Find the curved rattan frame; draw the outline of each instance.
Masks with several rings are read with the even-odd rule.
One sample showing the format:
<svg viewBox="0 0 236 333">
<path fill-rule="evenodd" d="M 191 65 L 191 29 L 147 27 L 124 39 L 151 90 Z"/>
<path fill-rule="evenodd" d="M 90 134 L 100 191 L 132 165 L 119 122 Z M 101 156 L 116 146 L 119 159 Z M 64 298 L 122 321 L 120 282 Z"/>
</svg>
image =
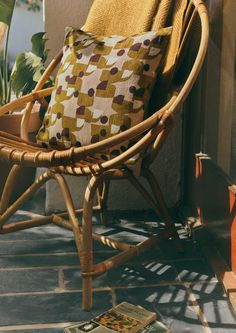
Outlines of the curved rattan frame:
<svg viewBox="0 0 236 333">
<path fill-rule="evenodd" d="M 115 266 L 137 255 L 158 243 L 160 239 L 172 237 L 176 242 L 177 247 L 181 247 L 178 235 L 169 213 L 159 186 L 154 176 L 150 170 L 150 166 L 154 160 L 174 124 L 175 117 L 186 99 L 197 77 L 202 66 L 207 49 L 209 34 L 209 27 L 207 11 L 204 2 L 200 0 L 189 0 L 182 39 L 177 58 L 180 59 L 195 16 L 199 15 L 201 26 L 201 38 L 197 55 L 187 79 L 180 89 L 173 90 L 172 94 L 167 104 L 141 123 L 124 132 L 103 141 L 83 147 L 59 151 L 40 148 L 36 145 L 29 142 L 28 133 L 28 128 L 30 116 L 35 101 L 46 104 L 45 97 L 52 93 L 52 88 L 42 89 L 48 78 L 59 63 L 62 56 L 62 50 L 51 62 L 40 81 L 32 93 L 8 104 L 0 108 L 0 116 L 18 107 L 26 106 L 21 127 L 21 138 L 17 138 L 5 133 L 0 133 L 0 159 L 14 164 L 7 179 L 0 204 L 0 233 L 7 233 L 50 223 L 56 224 L 73 231 L 82 269 L 83 287 L 83 308 L 89 310 L 92 305 L 92 278 L 100 275 Z M 115 179 L 124 179 L 128 179 L 155 211 L 163 217 L 167 227 L 165 232 L 136 245 L 132 245 L 115 241 L 109 238 L 98 235 L 92 232 L 92 210 L 96 209 L 101 211 L 103 220 L 107 219 L 105 214 L 110 180 Z M 42 218 L 10 224 L 5 224 L 11 215 L 36 191 L 50 179 L 54 179 L 59 185 L 62 192 L 67 209 L 67 213 L 48 216 Z M 90 180 L 85 193 L 82 220 L 82 225 L 79 224 L 70 193 L 62 174 L 72 174 L 80 176 L 90 175 Z M 49 168 L 22 196 L 9 206 L 10 199 L 17 176 L 23 167 L 39 167 L 41 166 Z M 99 152 L 141 135 L 140 140 L 125 152 L 109 161 L 98 161 L 91 156 Z M 94 266 L 92 242 L 94 239 L 121 251 L 121 253 Z M 132 171 L 126 167 L 126 163 L 138 153 L 142 160 L 141 176 L 146 179 L 151 189 L 152 194 L 142 185 Z M 93 200 L 97 192 L 98 198 L 98 206 L 93 208 Z M 65 220 L 68 215 L 69 221 Z"/>
</svg>

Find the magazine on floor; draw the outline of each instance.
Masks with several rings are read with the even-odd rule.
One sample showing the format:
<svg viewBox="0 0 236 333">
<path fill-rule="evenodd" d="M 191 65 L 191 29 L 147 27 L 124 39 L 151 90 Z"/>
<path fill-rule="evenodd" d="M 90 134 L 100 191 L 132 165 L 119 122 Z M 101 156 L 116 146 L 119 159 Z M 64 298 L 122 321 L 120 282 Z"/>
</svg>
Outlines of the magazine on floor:
<svg viewBox="0 0 236 333">
<path fill-rule="evenodd" d="M 112 308 L 102 314 L 97 316 L 88 322 L 80 323 L 71 326 L 64 329 L 63 333 L 83 333 L 87 332 L 92 333 L 152 333 L 172 333 L 165 325 L 160 322 L 156 321 L 156 313 L 147 310 L 139 306 L 134 305 L 126 302 L 124 302 Z"/>
</svg>

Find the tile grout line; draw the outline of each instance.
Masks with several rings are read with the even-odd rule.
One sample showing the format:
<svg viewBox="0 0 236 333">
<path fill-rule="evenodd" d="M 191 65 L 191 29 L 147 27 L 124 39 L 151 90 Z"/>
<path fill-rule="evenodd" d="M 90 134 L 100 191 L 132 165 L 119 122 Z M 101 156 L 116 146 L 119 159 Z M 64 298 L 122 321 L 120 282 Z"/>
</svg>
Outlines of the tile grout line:
<svg viewBox="0 0 236 333">
<path fill-rule="evenodd" d="M 215 284 L 219 282 L 217 281 L 193 281 L 189 283 L 189 282 L 182 281 L 181 277 L 180 277 L 179 273 L 175 267 L 174 262 L 173 264 L 174 268 L 177 274 L 177 277 L 178 279 L 186 289 L 186 291 L 188 295 L 188 302 L 192 305 L 189 305 L 193 310 L 197 316 L 201 323 L 204 331 L 204 333 L 213 333 L 208 323 L 205 315 L 203 312 L 192 291 L 191 286 L 193 284 L 195 285 L 200 283 L 201 285 L 210 283 Z"/>
<path fill-rule="evenodd" d="M 33 291 L 13 293 L 2 293 L 0 294 L 0 298 L 3 297 L 11 297 L 28 296 L 47 295 L 53 295 L 70 294 L 81 293 L 82 291 L 82 289 L 66 289 L 62 291 L 58 289 L 57 290 L 53 289 L 55 290 L 47 291 Z M 94 289 L 94 291 L 99 292 L 105 291 L 109 291 L 112 290 L 108 287 L 104 288 L 100 288 Z"/>
<path fill-rule="evenodd" d="M 32 253 L 25 253 L 19 254 L 15 253 L 11 254 L 0 254 L 0 259 L 9 258 L 21 258 L 28 257 L 53 256 L 62 256 L 73 255 L 77 255 L 78 257 L 78 253 L 75 251 L 71 252 L 67 251 L 69 252 L 54 252 Z M 94 253 L 96 254 L 111 253 L 118 252 L 114 250 L 95 250 Z"/>
<path fill-rule="evenodd" d="M 210 327 L 209 326 L 207 319 L 198 302 L 194 295 L 190 286 L 184 283 L 184 285 L 186 289 L 188 295 L 189 301 L 191 304 L 191 309 L 192 307 L 194 311 L 201 322 L 204 330 L 204 333 L 213 333 Z"/>
<path fill-rule="evenodd" d="M 66 240 L 68 241 L 72 241 L 75 239 L 72 237 L 67 236 L 69 237 L 58 237 L 44 238 L 28 239 L 28 238 L 23 240 L 25 243 L 34 242 L 34 243 L 41 242 L 50 242 L 55 240 L 56 241 Z M 0 245 L 3 244 L 11 243 L 12 244 L 22 243 L 22 240 L 23 239 L 14 239 L 4 240 L 0 239 Z"/>
<path fill-rule="evenodd" d="M 109 291 L 114 290 L 114 291 L 118 290 L 127 289 L 139 289 L 150 288 L 168 286 L 172 285 L 175 286 L 183 286 L 186 288 L 190 288 L 192 284 L 196 285 L 197 284 L 210 284 L 208 283 L 215 284 L 219 282 L 199 281 L 200 282 L 195 281 L 191 283 L 178 281 L 174 282 L 168 282 L 162 282 L 154 284 L 133 285 L 116 286 L 109 287 L 109 286 L 93 288 L 93 291 L 96 292 Z M 63 293 L 65 294 L 82 292 L 82 289 L 62 289 L 64 290 L 38 291 L 20 292 L 4 293 L 0 293 L 0 298 L 3 297 L 9 297 L 15 296 L 13 297 L 22 296 L 27 296 L 32 295 L 30 296 L 39 295 L 45 295 L 56 294 L 58 295 Z"/>
<path fill-rule="evenodd" d="M 58 272 L 58 281 L 59 291 L 61 291 L 61 292 L 65 290 L 65 280 L 64 273 L 63 269 L 59 269 Z"/>
<path fill-rule="evenodd" d="M 18 272 L 22 271 L 47 270 L 51 271 L 53 270 L 57 270 L 64 269 L 62 270 L 72 269 L 79 269 L 82 267 L 79 265 L 60 265 L 56 266 L 52 265 L 47 265 L 49 266 L 43 266 L 27 267 L 23 267 L 5 268 L 0 268 L 0 272 Z"/>
<path fill-rule="evenodd" d="M 35 257 L 53 256 L 60 256 L 75 255 L 78 253 L 76 252 L 58 252 L 50 253 L 52 252 L 48 252 L 44 253 L 31 253 L 13 254 L 0 254 L 0 259 L 10 258 L 14 258 Z"/>
<path fill-rule="evenodd" d="M 111 288 L 111 295 L 112 301 L 112 305 L 114 308 L 117 304 L 117 301 L 115 289 L 113 288 Z"/>
<path fill-rule="evenodd" d="M 0 259 L 11 258 L 40 257 L 51 256 L 49 257 L 66 256 L 78 256 L 78 252 L 57 252 L 51 253 L 53 252 L 48 252 L 46 253 L 28 253 L 16 254 L 0 254 Z M 172 264 L 180 262 L 196 261 L 205 261 L 204 258 L 187 258 L 167 259 L 160 258 L 156 257 L 158 258 L 153 258 L 149 260 L 143 260 L 137 261 L 137 263 L 142 264 L 146 264 L 158 261 L 158 262 L 163 263 L 172 263 Z M 113 254 L 117 252 L 116 250 L 111 250 L 107 249 L 109 250 L 100 250 L 94 251 L 94 254 L 105 254 L 110 253 L 108 254 Z M 136 264 L 136 262 L 132 263 L 131 264 L 131 265 Z"/>
<path fill-rule="evenodd" d="M 20 331 L 24 330 L 41 329 L 48 329 L 53 328 L 51 329 L 58 328 L 64 328 L 67 326 L 73 325 L 78 323 L 78 320 L 77 322 L 73 322 L 55 323 L 35 324 L 28 324 L 4 326 L 0 326 L 0 332 L 4 332 L 8 331 L 10 332 L 14 330 L 15 331 Z"/>
<path fill-rule="evenodd" d="M 65 269 L 80 269 L 81 267 L 81 265 L 80 264 L 62 265 L 55 265 L 51 264 L 49 265 L 29 266 L 9 267 L 0 268 L 0 272 L 22 271 L 31 270 L 46 270 Z M 137 264 L 145 265 L 153 263 L 153 261 L 149 261 L 151 262 L 140 262 Z M 215 281 L 217 282 L 218 281 L 216 277 L 206 281 L 208 282 Z M 164 264 L 171 264 L 171 262 L 161 262 Z M 205 280 L 196 280 L 196 282 L 200 282 Z M 190 282 L 191 283 L 195 281 L 183 281 L 189 283 Z M 136 264 L 131 264 L 131 266 L 136 266 Z M 177 272 L 176 275 L 178 275 Z M 179 279 L 178 277 L 178 279 L 177 282 Z"/>
</svg>

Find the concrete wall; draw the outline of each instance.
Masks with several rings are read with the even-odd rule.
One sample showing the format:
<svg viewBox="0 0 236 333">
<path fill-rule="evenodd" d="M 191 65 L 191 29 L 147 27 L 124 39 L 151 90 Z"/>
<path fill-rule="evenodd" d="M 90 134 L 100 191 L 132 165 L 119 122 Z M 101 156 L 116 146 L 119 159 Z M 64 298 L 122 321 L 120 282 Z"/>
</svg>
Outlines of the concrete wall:
<svg viewBox="0 0 236 333">
<path fill-rule="evenodd" d="M 35 33 L 44 31 L 43 10 L 39 12 L 35 12 L 29 11 L 25 5 L 16 6 L 14 13 L 12 22 L 10 39 L 9 43 L 9 47 L 10 61 L 14 62 L 16 55 L 22 52 L 27 50 L 31 50 L 31 43 L 30 41 L 33 34 Z"/>
<path fill-rule="evenodd" d="M 49 55 L 49 60 L 59 51 L 63 44 L 65 26 L 82 27 L 86 19 L 88 12 L 93 0 L 44 0 L 45 31 L 47 32 L 47 39 L 48 37 L 47 48 L 50 50 Z"/>
<path fill-rule="evenodd" d="M 87 16 L 92 0 L 44 0 L 45 30 L 47 33 L 48 42 L 47 46 L 50 50 L 49 59 L 62 47 L 65 26 L 69 25 L 77 27 L 82 27 Z M 166 145 L 162 151 L 156 162 L 152 167 L 159 180 L 162 187 L 169 206 L 174 206 L 179 199 L 180 193 L 180 176 L 181 154 L 182 122 L 180 117 L 175 129 L 170 136 Z M 110 198 L 109 207 L 113 209 L 142 209 L 148 207 L 140 196 L 125 180 L 121 182 L 113 182 L 110 193 Z M 63 202 L 59 195 L 55 196 L 58 191 L 57 185 L 52 181 L 47 184 L 47 193 L 46 208 L 48 211 L 64 209 Z M 87 180 L 72 177 L 68 177 L 68 180 L 76 206 L 81 206 L 83 195 Z"/>
</svg>

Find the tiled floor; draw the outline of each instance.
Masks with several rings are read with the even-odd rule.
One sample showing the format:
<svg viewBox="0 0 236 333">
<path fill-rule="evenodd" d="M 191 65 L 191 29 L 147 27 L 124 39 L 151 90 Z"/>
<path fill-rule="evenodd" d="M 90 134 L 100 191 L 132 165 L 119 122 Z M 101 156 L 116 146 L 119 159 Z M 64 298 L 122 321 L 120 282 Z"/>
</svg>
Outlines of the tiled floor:
<svg viewBox="0 0 236 333">
<path fill-rule="evenodd" d="M 160 320 L 167 324 L 176 333 L 225 333 L 231 333 L 236 332 L 236 318 L 221 287 L 203 256 L 184 232 L 180 224 L 179 228 L 185 251 L 182 255 L 177 253 L 172 242 L 167 241 L 140 258 L 111 271 L 94 281 L 94 309 L 89 313 L 81 310 L 81 286 L 80 267 L 71 233 L 53 226 L 42 227 L 0 236 L 0 332 L 22 333 L 61 332 L 61 328 L 71 323 L 89 319 L 116 304 L 125 300 L 132 303 L 141 305 L 157 313 Z M 136 240 L 146 238 L 150 228 L 162 227 L 156 223 L 157 219 L 151 212 L 127 213 L 115 213 L 110 216 L 117 227 L 106 228 L 96 223 L 95 227 L 99 233 L 113 234 L 117 238 Z M 32 201 L 24 210 L 18 211 L 16 219 L 25 219 L 26 215 L 42 214 L 41 195 Z M 96 253 L 95 258 L 97 262 L 109 256 L 110 251 L 100 245 L 95 244 Z"/>
</svg>

